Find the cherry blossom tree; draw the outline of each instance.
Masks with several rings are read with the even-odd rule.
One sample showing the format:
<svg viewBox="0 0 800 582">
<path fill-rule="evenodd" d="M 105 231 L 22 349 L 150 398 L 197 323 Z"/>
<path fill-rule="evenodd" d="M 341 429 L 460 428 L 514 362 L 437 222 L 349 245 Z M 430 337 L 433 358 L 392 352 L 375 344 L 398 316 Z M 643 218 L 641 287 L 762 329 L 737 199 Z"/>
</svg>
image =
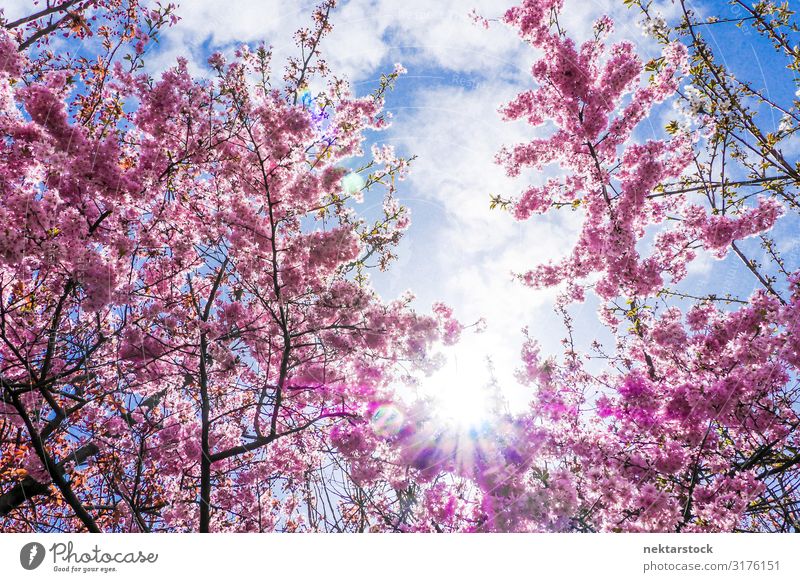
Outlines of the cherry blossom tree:
<svg viewBox="0 0 800 582">
<path fill-rule="evenodd" d="M 302 58 L 290 60 L 282 84 L 273 81 L 270 49 L 242 47 L 231 64 L 217 53 L 208 60 L 217 77 L 201 81 L 190 76 L 184 59 L 156 78 L 141 69 L 148 42 L 173 19 L 171 6 L 148 10 L 136 3 L 64 2 L 7 25 L 0 42 L 3 225 L 0 277 L 0 323 L 3 400 L 0 412 L 0 526 L 5 531 L 274 531 L 385 528 L 401 495 L 391 488 L 359 521 L 352 496 L 325 484 L 343 481 L 355 494 L 393 465 L 392 441 L 406 423 L 395 388 L 418 372 L 436 366 L 431 350 L 436 341 L 454 342 L 462 329 L 448 308 L 438 304 L 431 315 L 416 314 L 408 296 L 384 303 L 369 286 L 369 267 L 387 268 L 410 217 L 394 196 L 409 164 L 389 147 L 373 147 L 371 159 L 348 171 L 346 162 L 361 157 L 366 131 L 386 128 L 382 97 L 403 71 L 399 66 L 367 97 L 354 97 L 346 82 L 330 75 L 317 47 L 330 28 L 331 0 L 314 10 L 312 27 L 295 35 Z M 98 37 L 105 54 L 92 64 L 49 52 L 55 32 Z M 357 214 L 357 202 L 384 189 L 382 216 L 369 220 Z"/>
<path fill-rule="evenodd" d="M 672 26 L 647 3 L 633 2 L 643 14 L 643 29 L 662 45 L 662 55 L 644 62 L 631 42 L 604 43 L 614 26 L 607 16 L 595 22 L 594 37 L 578 45 L 560 25 L 561 0 L 529 0 L 505 13 L 504 20 L 543 55 L 532 67 L 533 85 L 501 110 L 507 120 L 526 120 L 542 137 L 502 150 L 497 159 L 513 177 L 525 169 L 556 169 L 548 179 L 527 189 L 514 199 L 494 198 L 493 205 L 509 208 L 520 221 L 566 209 L 583 215 L 577 241 L 565 258 L 520 273 L 520 281 L 535 288 L 561 286 L 559 305 L 569 332 L 563 359 L 542 357 L 532 331 L 524 347 L 520 378 L 537 389 L 533 410 L 547 434 L 535 466 L 509 503 L 520 506 L 511 523 L 520 525 L 535 494 L 531 487 L 562 488 L 563 529 L 593 531 L 798 531 L 798 359 L 793 334 L 798 318 L 798 267 L 781 256 L 782 223 L 795 220 L 797 175 L 788 145 L 796 124 L 797 100 L 778 104 L 719 64 L 699 28 L 718 24 L 718 18 L 702 21 L 681 2 L 681 20 Z M 798 55 L 787 39 L 795 26 L 792 13 L 773 4 L 732 2 L 740 9 L 734 23 L 751 27 L 772 44 L 790 71 L 796 67 Z M 688 292 L 680 285 L 701 253 L 720 259 L 733 255 L 758 288 L 749 296 L 739 296 L 722 282 L 700 294 Z M 589 353 L 577 349 L 569 307 L 591 293 L 601 301 L 600 316 L 615 339 L 610 347 L 595 341 Z M 660 134 L 650 129 L 671 100 L 680 111 Z M 758 108 L 780 111 L 784 118 L 776 132 L 766 128 Z M 753 237 L 759 237 L 765 259 L 754 259 Z"/>
</svg>

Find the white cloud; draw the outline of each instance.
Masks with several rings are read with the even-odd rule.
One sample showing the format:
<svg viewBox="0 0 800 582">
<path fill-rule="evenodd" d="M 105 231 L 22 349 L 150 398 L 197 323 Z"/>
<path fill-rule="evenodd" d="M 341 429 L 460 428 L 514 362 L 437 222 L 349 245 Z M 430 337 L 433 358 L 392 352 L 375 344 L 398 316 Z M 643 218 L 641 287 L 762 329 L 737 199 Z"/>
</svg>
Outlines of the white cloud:
<svg viewBox="0 0 800 582">
<path fill-rule="evenodd" d="M 2 7 L 0 7 L 3 11 L 4 15 L 7 20 L 12 22 L 35 11 L 31 6 L 30 0 L 4 0 Z"/>
<path fill-rule="evenodd" d="M 424 0 L 351 0 L 341 3 L 332 16 L 334 30 L 322 46 L 323 54 L 338 74 L 346 76 L 355 82 L 375 76 L 381 63 L 399 61 L 420 65 L 441 67 L 454 71 L 492 74 L 501 69 L 519 70 L 520 43 L 501 26 L 487 31 L 473 24 L 467 15 L 472 6 L 489 15 L 501 16 L 505 3 L 488 0 L 476 0 L 468 5 L 458 0 L 431 2 Z M 276 65 L 280 65 L 296 49 L 291 35 L 296 29 L 310 25 L 310 12 L 317 2 L 306 0 L 288 2 L 284 0 L 193 0 L 179 7 L 180 22 L 163 35 L 161 51 L 149 60 L 152 70 L 163 70 L 180 55 L 193 57 L 195 71 L 203 70 L 208 50 L 232 50 L 237 44 L 263 41 L 274 47 Z"/>
<path fill-rule="evenodd" d="M 209 52 L 217 50 L 230 53 L 243 43 L 257 43 L 262 41 L 275 46 L 276 57 L 280 57 L 279 64 L 294 50 L 293 31 L 310 25 L 310 15 L 315 2 L 307 0 L 289 2 L 282 0 L 230 0 L 223 2 L 216 0 L 191 0 L 180 5 L 177 11 L 181 21 L 162 33 L 159 50 L 149 56 L 148 65 L 155 72 L 172 66 L 178 56 L 187 57 L 190 61 L 192 73 L 208 72 L 205 62 Z"/>
<path fill-rule="evenodd" d="M 541 216 L 520 224 L 503 210 L 489 210 L 490 193 L 517 196 L 527 179 L 511 180 L 492 159 L 501 145 L 521 141 L 532 136 L 531 128 L 523 123 L 505 124 L 497 113 L 497 108 L 522 88 L 521 84 L 502 81 L 488 81 L 471 88 L 446 86 L 419 90 L 411 110 L 401 110 L 388 138 L 418 156 L 405 191 L 413 193 L 414 199 L 403 198 L 414 210 L 414 223 L 400 252 L 402 258 L 385 277 L 376 279 L 381 289 L 388 297 L 409 286 L 417 292 L 422 308 L 437 297 L 451 305 L 462 322 L 469 324 L 483 316 L 489 324 L 485 333 L 478 335 L 467 332 L 459 344 L 446 352 L 448 364 L 425 384 L 434 388 L 445 382 L 488 383 L 490 376 L 485 357 L 492 358 L 497 379 L 517 409 L 527 400 L 527 390 L 518 386 L 512 374 L 518 366 L 523 326 L 530 325 L 551 353 L 558 350 L 563 331 L 551 310 L 555 291 L 536 291 L 525 287 L 511 275 L 563 255 L 576 231 L 576 214 L 566 213 L 564 219 Z"/>
</svg>

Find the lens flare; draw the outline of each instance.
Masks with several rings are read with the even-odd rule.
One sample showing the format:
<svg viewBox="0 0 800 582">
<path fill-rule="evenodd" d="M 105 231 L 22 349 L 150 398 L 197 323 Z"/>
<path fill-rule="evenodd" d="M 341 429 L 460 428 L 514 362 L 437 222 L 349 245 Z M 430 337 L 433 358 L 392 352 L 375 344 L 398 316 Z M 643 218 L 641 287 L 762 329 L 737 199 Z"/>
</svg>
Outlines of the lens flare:
<svg viewBox="0 0 800 582">
<path fill-rule="evenodd" d="M 399 433 L 403 426 L 404 416 L 398 408 L 392 405 L 381 405 L 376 409 L 372 417 L 372 421 L 376 435 L 377 434 L 384 437 L 389 437 L 394 436 Z"/>
<path fill-rule="evenodd" d="M 359 173 L 351 172 L 342 178 L 341 183 L 344 192 L 351 195 L 360 191 L 366 183 L 364 179 Z"/>
<path fill-rule="evenodd" d="M 309 89 L 304 89 L 299 95 L 300 102 L 304 108 L 309 109 L 313 102 L 313 97 Z"/>
</svg>

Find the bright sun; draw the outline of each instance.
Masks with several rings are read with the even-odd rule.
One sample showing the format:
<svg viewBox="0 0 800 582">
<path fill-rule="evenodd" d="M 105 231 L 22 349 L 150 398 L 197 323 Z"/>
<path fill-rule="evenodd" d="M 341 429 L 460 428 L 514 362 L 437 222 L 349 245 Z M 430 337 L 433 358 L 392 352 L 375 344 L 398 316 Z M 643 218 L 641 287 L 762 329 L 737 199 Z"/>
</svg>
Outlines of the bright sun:
<svg viewBox="0 0 800 582">
<path fill-rule="evenodd" d="M 468 366 L 460 365 L 459 358 L 453 357 L 446 364 L 423 383 L 423 391 L 433 400 L 436 415 L 449 424 L 464 428 L 476 427 L 492 419 L 494 404 L 487 386 L 488 371 L 480 366 L 482 361 L 479 357 L 476 362 L 472 358 Z"/>
</svg>

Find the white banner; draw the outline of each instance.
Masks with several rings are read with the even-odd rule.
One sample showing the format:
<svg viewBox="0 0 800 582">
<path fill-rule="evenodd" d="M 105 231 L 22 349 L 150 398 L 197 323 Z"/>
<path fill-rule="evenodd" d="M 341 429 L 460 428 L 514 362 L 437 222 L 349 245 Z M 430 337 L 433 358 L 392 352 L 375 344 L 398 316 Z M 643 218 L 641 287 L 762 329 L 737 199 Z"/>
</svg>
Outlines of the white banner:
<svg viewBox="0 0 800 582">
<path fill-rule="evenodd" d="M 151 580 L 261 580 L 341 582 L 408 580 L 415 581 L 571 580 L 738 580 L 759 581 L 800 580 L 800 537 L 789 534 L 487 534 L 423 535 L 401 534 L 352 535 L 344 534 L 114 534 L 98 535 L 76 534 L 1 534 L 0 539 L 0 581 L 59 580 L 104 580 L 117 582 Z"/>
</svg>

